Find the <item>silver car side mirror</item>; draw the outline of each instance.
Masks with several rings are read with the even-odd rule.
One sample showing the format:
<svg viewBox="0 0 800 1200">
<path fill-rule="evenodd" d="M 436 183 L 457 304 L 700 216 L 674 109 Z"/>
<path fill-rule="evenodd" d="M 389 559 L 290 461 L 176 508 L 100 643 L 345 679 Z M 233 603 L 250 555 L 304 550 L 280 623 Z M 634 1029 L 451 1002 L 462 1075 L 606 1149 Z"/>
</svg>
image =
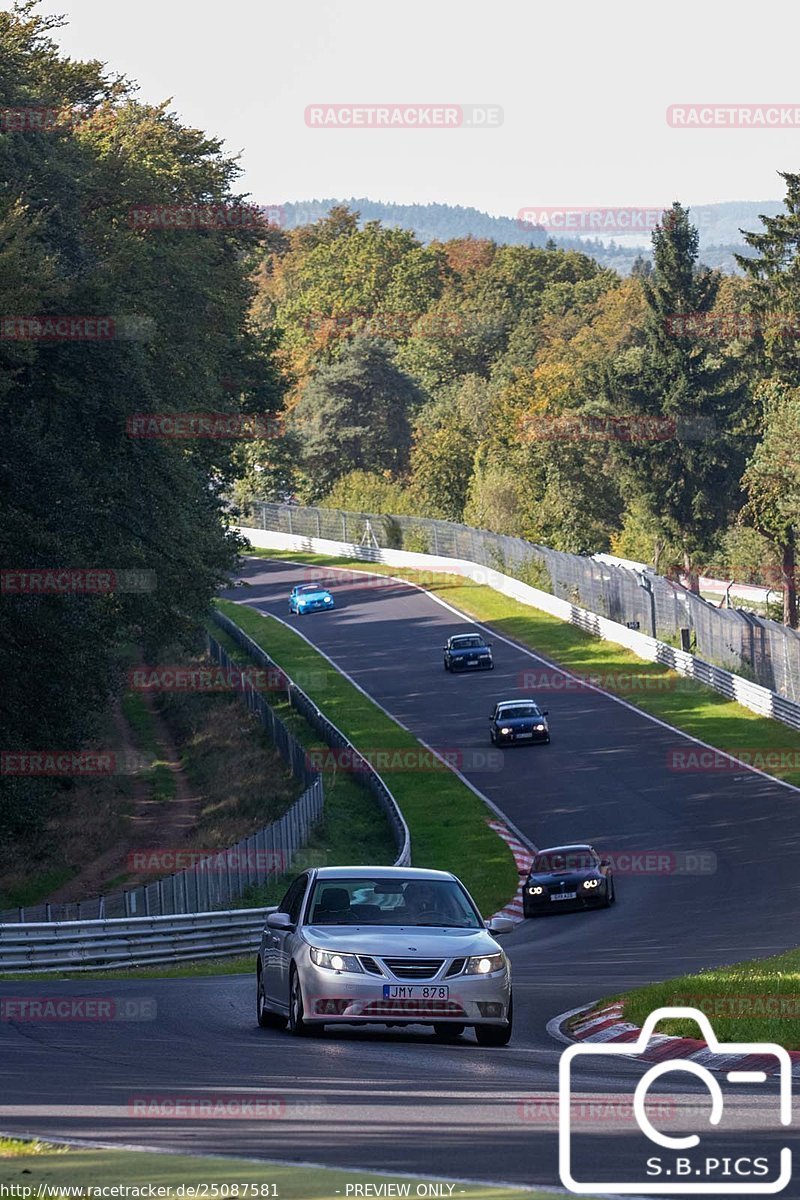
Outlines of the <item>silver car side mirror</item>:
<svg viewBox="0 0 800 1200">
<path fill-rule="evenodd" d="M 511 918 L 503 917 L 495 917 L 485 922 L 487 930 L 491 933 L 498 935 L 509 933 L 513 931 L 515 923 Z"/>
<path fill-rule="evenodd" d="M 294 923 L 288 913 L 280 912 L 272 912 L 267 917 L 266 924 L 268 928 L 285 931 L 294 928 Z"/>
</svg>

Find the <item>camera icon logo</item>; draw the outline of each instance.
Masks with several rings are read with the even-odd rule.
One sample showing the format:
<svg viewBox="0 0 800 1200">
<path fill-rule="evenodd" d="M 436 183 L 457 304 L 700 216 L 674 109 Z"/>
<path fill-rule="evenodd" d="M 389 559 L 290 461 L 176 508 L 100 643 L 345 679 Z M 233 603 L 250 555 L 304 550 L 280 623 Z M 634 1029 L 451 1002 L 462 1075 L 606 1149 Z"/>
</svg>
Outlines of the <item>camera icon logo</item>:
<svg viewBox="0 0 800 1200">
<path fill-rule="evenodd" d="M 610 1183 L 607 1179 L 576 1179 L 573 1170 L 575 1131 L 572 1126 L 572 1094 L 576 1060 L 609 1058 L 632 1059 L 646 1050 L 660 1021 L 671 1018 L 690 1019 L 697 1024 L 710 1054 L 720 1055 L 722 1072 L 731 1085 L 766 1083 L 768 1076 L 764 1070 L 725 1069 L 725 1058 L 753 1056 L 776 1059 L 778 1088 L 776 1125 L 788 1126 L 791 1122 L 791 1060 L 785 1048 L 773 1043 L 720 1043 L 706 1015 L 693 1007 L 662 1007 L 649 1014 L 635 1043 L 577 1043 L 569 1046 L 561 1056 L 559 1067 L 559 1168 L 562 1184 L 576 1194 L 608 1193 L 645 1195 L 699 1194 L 738 1195 L 776 1194 L 787 1186 L 792 1176 L 792 1151 L 786 1145 L 780 1149 L 774 1173 L 763 1165 L 753 1170 L 753 1164 L 767 1164 L 767 1159 L 742 1156 L 734 1159 L 705 1156 L 698 1134 L 676 1136 L 656 1129 L 644 1108 L 651 1084 L 671 1072 L 684 1072 L 700 1080 L 710 1094 L 709 1126 L 717 1128 L 723 1120 L 725 1101 L 719 1079 L 699 1062 L 681 1058 L 661 1060 L 645 1072 L 637 1083 L 633 1097 L 633 1113 L 637 1127 L 650 1143 L 668 1154 L 647 1158 L 646 1177 Z M 769 1181 L 755 1182 L 754 1177 L 775 1174 Z M 692 1157 L 687 1152 L 700 1148 L 700 1157 Z M 736 1179 L 735 1175 L 746 1176 L 743 1182 Z M 720 1178 L 722 1163 L 726 1166 Z"/>
</svg>

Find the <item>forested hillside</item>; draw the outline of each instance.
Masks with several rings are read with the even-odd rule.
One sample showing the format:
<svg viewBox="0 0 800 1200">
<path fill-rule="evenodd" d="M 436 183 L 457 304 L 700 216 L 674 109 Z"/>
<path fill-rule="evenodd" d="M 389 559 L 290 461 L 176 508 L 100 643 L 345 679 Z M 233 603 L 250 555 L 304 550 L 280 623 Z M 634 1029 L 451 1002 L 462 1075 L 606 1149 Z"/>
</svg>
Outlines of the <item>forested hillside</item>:
<svg viewBox="0 0 800 1200">
<path fill-rule="evenodd" d="M 280 338 L 279 357 L 289 382 L 286 438 L 257 459 L 237 490 L 238 498 L 295 496 L 309 503 L 445 517 L 582 553 L 606 550 L 694 575 L 700 567 L 749 579 L 786 577 L 788 618 L 793 620 L 794 530 L 800 516 L 800 414 L 797 399 L 797 284 L 790 268 L 800 230 L 797 216 L 769 217 L 763 233 L 751 235 L 745 278 L 725 276 L 700 265 L 698 234 L 685 208 L 675 203 L 653 236 L 653 263 L 640 262 L 627 280 L 579 252 L 543 247 L 504 246 L 471 237 L 423 244 L 410 232 L 367 221 L 345 207 L 335 208 L 326 219 L 288 232 L 262 263 L 256 307 L 257 319 Z M 792 204 L 797 179 L 786 176 Z"/>
<path fill-rule="evenodd" d="M 402 228 L 414 233 L 421 242 L 446 241 L 467 237 L 492 240 L 503 245 L 545 246 L 549 237 L 548 230 L 534 227 L 514 216 L 494 216 L 471 207 L 443 204 L 402 204 L 377 202 L 361 196 L 347 200 L 325 199 L 285 203 L 279 207 L 280 219 L 285 228 L 290 229 L 325 219 L 332 208 L 344 205 L 360 213 L 362 221 L 378 220 L 385 226 Z M 741 230 L 758 229 L 760 215 L 774 216 L 782 207 L 778 201 L 759 202 L 730 202 L 690 206 L 690 217 L 699 229 L 701 258 L 706 265 L 731 273 L 741 273 L 735 253 L 748 253 Z M 552 238 L 558 248 L 580 250 L 605 267 L 610 267 L 623 276 L 630 274 L 639 256 L 650 257 L 650 247 L 641 246 L 624 237 L 613 238 L 571 237 L 556 232 Z"/>
</svg>

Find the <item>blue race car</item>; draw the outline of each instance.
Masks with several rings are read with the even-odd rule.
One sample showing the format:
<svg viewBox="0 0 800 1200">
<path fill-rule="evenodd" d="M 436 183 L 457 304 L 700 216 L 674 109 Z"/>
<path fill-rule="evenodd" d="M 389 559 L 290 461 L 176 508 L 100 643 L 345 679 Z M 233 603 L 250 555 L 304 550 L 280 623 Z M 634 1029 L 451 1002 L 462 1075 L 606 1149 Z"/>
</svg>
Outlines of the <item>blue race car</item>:
<svg viewBox="0 0 800 1200">
<path fill-rule="evenodd" d="M 301 615 L 318 610 L 332 610 L 335 606 L 334 600 L 330 592 L 319 584 L 296 585 L 291 591 L 289 598 L 289 613 Z"/>
</svg>

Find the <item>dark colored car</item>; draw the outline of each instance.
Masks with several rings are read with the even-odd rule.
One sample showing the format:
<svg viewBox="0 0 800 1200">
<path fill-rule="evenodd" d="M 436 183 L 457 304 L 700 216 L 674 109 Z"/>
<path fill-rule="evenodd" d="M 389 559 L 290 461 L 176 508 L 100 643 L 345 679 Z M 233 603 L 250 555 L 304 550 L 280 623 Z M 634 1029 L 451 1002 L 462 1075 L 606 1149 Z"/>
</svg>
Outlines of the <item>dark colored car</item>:
<svg viewBox="0 0 800 1200">
<path fill-rule="evenodd" d="M 551 848 L 537 852 L 523 885 L 523 909 L 525 918 L 559 910 L 608 907 L 615 902 L 615 889 L 612 870 L 608 861 L 601 858 L 590 845 L 578 844 Z"/>
<path fill-rule="evenodd" d="M 499 701 L 490 715 L 490 738 L 492 743 L 498 746 L 533 742 L 550 743 L 550 730 L 546 719 L 547 710 L 541 709 L 531 700 Z"/>
<path fill-rule="evenodd" d="M 485 641 L 479 633 L 453 635 L 449 638 L 444 648 L 444 670 L 451 671 L 489 669 L 494 667 L 491 645 Z"/>
</svg>

